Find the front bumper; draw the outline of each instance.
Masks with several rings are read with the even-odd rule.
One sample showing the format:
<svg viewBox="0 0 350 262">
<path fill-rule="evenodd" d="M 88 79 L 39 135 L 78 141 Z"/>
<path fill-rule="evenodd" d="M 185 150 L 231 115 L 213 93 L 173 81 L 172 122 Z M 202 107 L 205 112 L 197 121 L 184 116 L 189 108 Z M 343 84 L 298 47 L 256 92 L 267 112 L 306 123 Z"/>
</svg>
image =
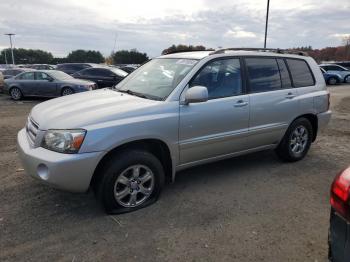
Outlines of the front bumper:
<svg viewBox="0 0 350 262">
<path fill-rule="evenodd" d="M 35 178 L 58 189 L 74 192 L 84 192 L 88 190 L 93 174 L 97 165 L 103 156 L 103 152 L 98 152 L 75 154 L 64 154 L 55 152 L 39 147 L 34 148 L 29 143 L 25 129 L 23 129 L 18 133 L 17 140 L 19 156 L 23 165 L 25 172 Z"/>
<path fill-rule="evenodd" d="M 318 120 L 318 128 L 319 130 L 324 128 L 329 122 L 331 118 L 332 113 L 329 109 L 328 111 L 321 113 L 317 114 Z"/>
</svg>

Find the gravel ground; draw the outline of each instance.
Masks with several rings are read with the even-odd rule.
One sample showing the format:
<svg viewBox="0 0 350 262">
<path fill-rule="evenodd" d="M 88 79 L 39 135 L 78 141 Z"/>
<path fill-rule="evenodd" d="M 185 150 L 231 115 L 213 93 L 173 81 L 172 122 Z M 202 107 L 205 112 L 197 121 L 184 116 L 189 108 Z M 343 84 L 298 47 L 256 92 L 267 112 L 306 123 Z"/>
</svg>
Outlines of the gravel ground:
<svg viewBox="0 0 350 262">
<path fill-rule="evenodd" d="M 16 132 L 24 126 L 29 110 L 42 100 L 26 100 L 22 102 L 14 102 L 0 94 L 0 261 L 220 261 L 327 261 L 327 234 L 329 218 L 329 190 L 332 179 L 338 171 L 350 164 L 350 85 L 331 87 L 333 117 L 327 129 L 321 132 L 306 158 L 302 161 L 291 164 L 281 163 L 271 151 L 267 151 L 240 157 L 186 170 L 178 174 L 176 182 L 166 186 L 160 199 L 156 204 L 133 213 L 115 216 L 106 216 L 91 194 L 73 194 L 52 189 L 39 183 L 26 175 L 21 168 L 16 151 Z"/>
</svg>

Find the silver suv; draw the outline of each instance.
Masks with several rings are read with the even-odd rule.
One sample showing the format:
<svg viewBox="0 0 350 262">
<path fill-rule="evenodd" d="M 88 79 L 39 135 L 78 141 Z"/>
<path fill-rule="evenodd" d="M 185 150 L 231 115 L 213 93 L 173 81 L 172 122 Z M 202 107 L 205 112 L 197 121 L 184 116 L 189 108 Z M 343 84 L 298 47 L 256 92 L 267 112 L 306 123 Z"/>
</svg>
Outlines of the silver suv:
<svg viewBox="0 0 350 262">
<path fill-rule="evenodd" d="M 329 108 L 329 94 L 319 67 L 311 57 L 263 50 L 257 51 L 237 51 L 225 49 L 212 52 L 208 51 L 180 53 L 166 55 L 153 59 L 133 72 L 113 89 L 103 89 L 50 100 L 35 106 L 29 115 L 26 127 L 19 132 L 18 141 L 20 158 L 27 173 L 43 182 L 58 188 L 75 192 L 83 192 L 92 188 L 108 213 L 119 213 L 131 211 L 147 206 L 157 200 L 165 181 L 174 181 L 176 172 L 189 167 L 266 149 L 274 149 L 282 160 L 291 162 L 301 160 L 307 153 L 319 130 L 329 122 L 331 115 Z"/>
</svg>

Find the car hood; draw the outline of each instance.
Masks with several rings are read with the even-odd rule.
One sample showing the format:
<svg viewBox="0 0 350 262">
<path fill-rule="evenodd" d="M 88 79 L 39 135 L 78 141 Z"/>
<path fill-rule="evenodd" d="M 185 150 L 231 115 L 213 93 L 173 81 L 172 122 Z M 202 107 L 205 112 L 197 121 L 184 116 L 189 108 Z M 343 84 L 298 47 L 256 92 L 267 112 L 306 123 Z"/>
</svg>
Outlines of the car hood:
<svg viewBox="0 0 350 262">
<path fill-rule="evenodd" d="M 110 121 L 136 116 L 141 116 L 150 112 L 150 108 L 154 107 L 164 102 L 158 101 L 150 100 L 107 89 L 100 89 L 100 90 L 85 92 L 71 95 L 50 100 L 39 104 L 32 109 L 30 116 L 39 125 L 39 129 L 43 130 L 52 129 L 61 129 L 88 128 L 89 126 Z"/>
</svg>

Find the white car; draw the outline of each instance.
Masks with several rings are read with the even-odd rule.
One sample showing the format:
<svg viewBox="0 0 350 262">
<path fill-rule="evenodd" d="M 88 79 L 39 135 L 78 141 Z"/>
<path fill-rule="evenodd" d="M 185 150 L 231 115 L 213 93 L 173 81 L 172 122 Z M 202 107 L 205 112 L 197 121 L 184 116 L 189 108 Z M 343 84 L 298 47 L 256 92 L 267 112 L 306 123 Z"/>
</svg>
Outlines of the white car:
<svg viewBox="0 0 350 262">
<path fill-rule="evenodd" d="M 350 70 L 342 66 L 335 64 L 321 64 L 320 67 L 324 69 L 327 73 L 333 74 L 337 74 L 341 76 L 344 80 L 344 83 L 350 83 Z"/>
</svg>

